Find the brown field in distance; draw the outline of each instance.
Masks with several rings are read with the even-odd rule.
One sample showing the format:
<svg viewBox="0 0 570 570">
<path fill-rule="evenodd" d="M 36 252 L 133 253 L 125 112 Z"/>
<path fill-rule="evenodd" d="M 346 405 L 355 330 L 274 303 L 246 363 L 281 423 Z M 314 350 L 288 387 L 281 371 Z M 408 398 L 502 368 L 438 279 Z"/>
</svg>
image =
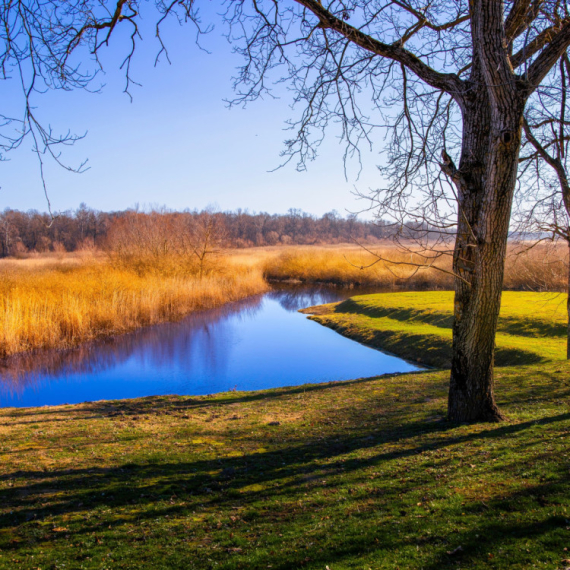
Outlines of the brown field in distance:
<svg viewBox="0 0 570 570">
<path fill-rule="evenodd" d="M 320 246 L 276 246 L 224 250 L 213 255 L 202 278 L 186 266 L 184 271 L 176 272 L 180 257 L 159 265 L 160 269 L 154 271 L 152 261 L 147 259 L 144 272 L 139 265 L 118 264 L 107 254 L 94 250 L 66 253 L 36 254 L 23 259 L 0 259 L 0 357 L 42 348 L 67 348 L 99 337 L 123 333 L 139 327 L 179 318 L 193 311 L 211 308 L 265 291 L 268 287 L 266 279 L 312 283 L 327 283 L 339 286 L 361 286 L 395 290 L 434 289 L 449 289 L 453 287 L 452 276 L 433 268 L 417 269 L 380 262 L 365 269 L 360 268 L 374 263 L 375 257 L 353 243 Z M 565 291 L 567 274 L 566 248 L 540 246 L 523 253 L 512 250 L 508 256 L 504 288 L 520 290 Z M 371 250 L 395 261 L 421 262 L 420 257 L 405 253 L 390 245 L 372 245 Z M 438 262 L 443 269 L 451 270 L 451 259 L 447 256 Z"/>
</svg>

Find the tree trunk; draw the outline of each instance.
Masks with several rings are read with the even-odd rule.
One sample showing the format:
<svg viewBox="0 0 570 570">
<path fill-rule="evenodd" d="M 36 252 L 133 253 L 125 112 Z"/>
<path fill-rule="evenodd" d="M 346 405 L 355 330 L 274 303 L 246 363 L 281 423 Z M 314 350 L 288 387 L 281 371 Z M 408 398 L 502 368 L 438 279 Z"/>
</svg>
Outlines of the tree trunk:
<svg viewBox="0 0 570 570">
<path fill-rule="evenodd" d="M 497 421 L 504 418 L 495 403 L 493 371 L 496 327 L 500 308 L 509 223 L 517 172 L 524 103 L 515 96 L 515 90 L 510 101 L 503 101 L 503 109 L 493 109 L 496 102 L 491 100 L 475 69 L 472 76 L 473 93 L 463 106 L 463 144 L 459 170 L 451 166 L 453 180 L 458 191 L 458 232 L 455 245 L 453 266 L 456 277 L 453 336 L 453 352 L 448 407 L 448 418 L 453 421 L 465 422 L 478 421 Z"/>
</svg>

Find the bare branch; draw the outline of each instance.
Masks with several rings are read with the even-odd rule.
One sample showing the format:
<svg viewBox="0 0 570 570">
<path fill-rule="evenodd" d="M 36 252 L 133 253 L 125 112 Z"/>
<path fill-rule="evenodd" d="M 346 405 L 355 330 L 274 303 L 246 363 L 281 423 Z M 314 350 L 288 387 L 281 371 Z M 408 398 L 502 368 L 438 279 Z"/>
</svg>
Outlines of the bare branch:
<svg viewBox="0 0 570 570">
<path fill-rule="evenodd" d="M 526 74 L 526 79 L 533 89 L 537 87 L 543 80 L 553 67 L 566 51 L 570 45 L 570 18 L 565 18 L 564 22 L 560 29 L 549 42 L 548 44 L 532 64 L 530 65 Z"/>
<path fill-rule="evenodd" d="M 360 47 L 372 53 L 398 62 L 405 66 L 431 86 L 448 93 L 460 102 L 464 87 L 463 82 L 456 73 L 447 74 L 438 72 L 423 62 L 411 52 L 396 44 L 387 44 L 373 38 L 335 16 L 325 9 L 321 3 L 316 0 L 295 0 L 300 4 L 306 7 L 319 19 L 320 27 L 334 30 Z"/>
</svg>

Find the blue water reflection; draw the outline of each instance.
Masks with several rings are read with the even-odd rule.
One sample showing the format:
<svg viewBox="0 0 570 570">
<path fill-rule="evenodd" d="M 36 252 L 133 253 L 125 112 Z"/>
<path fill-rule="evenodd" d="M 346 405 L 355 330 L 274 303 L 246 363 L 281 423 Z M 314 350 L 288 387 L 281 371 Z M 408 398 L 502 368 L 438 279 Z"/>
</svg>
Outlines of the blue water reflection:
<svg viewBox="0 0 570 570">
<path fill-rule="evenodd" d="M 363 346 L 309 320 L 304 315 L 297 312 L 299 308 L 340 300 L 351 294 L 345 291 L 325 288 L 288 287 L 218 309 L 194 314 L 177 323 L 169 323 L 147 328 L 103 342 L 93 343 L 68 351 L 47 351 L 12 360 L 0 373 L 0 407 L 14 406 L 22 407 L 171 394 L 200 395 L 232 390 L 251 390 L 364 377 L 393 372 L 407 372 L 418 368 L 400 359 Z"/>
</svg>

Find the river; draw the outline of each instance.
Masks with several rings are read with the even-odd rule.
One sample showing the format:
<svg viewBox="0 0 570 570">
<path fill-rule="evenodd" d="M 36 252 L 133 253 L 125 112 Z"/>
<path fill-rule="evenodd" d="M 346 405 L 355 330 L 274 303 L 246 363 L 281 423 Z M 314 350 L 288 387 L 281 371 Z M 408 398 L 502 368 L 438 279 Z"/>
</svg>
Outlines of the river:
<svg viewBox="0 0 570 570">
<path fill-rule="evenodd" d="M 253 390 L 343 380 L 419 369 L 406 361 L 352 341 L 308 319 L 297 309 L 344 299 L 357 291 L 320 287 L 282 286 L 270 292 L 216 309 L 194 313 L 177 322 L 157 325 L 102 341 L 85 344 L 75 349 L 62 351 L 41 351 L 13 359 L 0 370 L 0 407 L 22 407 L 81 403 L 79 402 L 173 394 L 184 395 L 202 395 L 234 390 Z"/>
</svg>

